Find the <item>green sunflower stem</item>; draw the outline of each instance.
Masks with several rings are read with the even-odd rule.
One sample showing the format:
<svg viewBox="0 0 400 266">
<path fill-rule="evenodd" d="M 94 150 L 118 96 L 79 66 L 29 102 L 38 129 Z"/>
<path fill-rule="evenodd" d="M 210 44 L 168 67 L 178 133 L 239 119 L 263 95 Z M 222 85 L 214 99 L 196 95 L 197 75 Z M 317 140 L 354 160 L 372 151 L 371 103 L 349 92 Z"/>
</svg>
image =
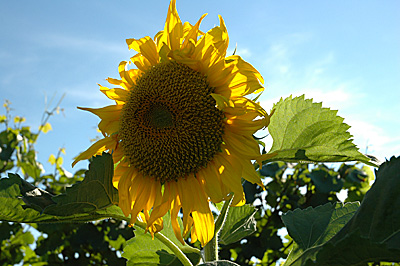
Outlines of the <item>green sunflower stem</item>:
<svg viewBox="0 0 400 266">
<path fill-rule="evenodd" d="M 204 248 L 204 258 L 206 262 L 210 261 L 214 261 L 218 260 L 218 234 L 215 234 L 211 241 L 207 243 Z"/>
<path fill-rule="evenodd" d="M 178 258 L 184 266 L 193 266 L 193 265 L 180 248 L 176 245 L 167 237 L 162 234 L 163 233 L 157 232 L 159 233 L 155 233 L 154 236 L 170 249 Z M 146 223 L 140 222 L 141 221 L 136 221 L 135 225 L 138 226 L 144 230 L 146 230 Z"/>
<path fill-rule="evenodd" d="M 214 236 L 210 242 L 205 245 L 204 249 L 204 253 L 205 261 L 214 261 L 218 260 L 218 234 L 224 223 L 226 219 L 230 205 L 232 201 L 233 197 L 229 200 L 224 202 L 224 204 L 217 219 L 215 223 L 215 227 Z"/>
<path fill-rule="evenodd" d="M 155 236 L 158 239 L 174 252 L 174 253 L 178 258 L 184 266 L 193 266 L 193 264 L 191 262 L 182 251 L 179 247 L 175 245 L 172 241 L 161 233 L 156 233 Z"/>
</svg>

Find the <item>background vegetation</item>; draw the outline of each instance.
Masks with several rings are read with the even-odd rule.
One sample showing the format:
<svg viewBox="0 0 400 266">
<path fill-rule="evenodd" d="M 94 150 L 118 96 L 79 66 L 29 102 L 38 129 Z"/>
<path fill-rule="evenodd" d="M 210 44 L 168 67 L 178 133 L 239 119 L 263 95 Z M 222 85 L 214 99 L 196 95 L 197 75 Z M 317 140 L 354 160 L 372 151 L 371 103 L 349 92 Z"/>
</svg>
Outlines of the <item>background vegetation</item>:
<svg viewBox="0 0 400 266">
<path fill-rule="evenodd" d="M 220 259 L 230 260 L 240 265 L 275 265 L 284 261 L 292 249 L 292 254 L 286 262 L 290 265 L 304 265 L 310 263 L 309 258 L 313 258 L 314 262 L 331 260 L 327 254 L 326 249 L 347 255 L 346 251 L 334 251 L 341 245 L 354 246 L 360 249 L 366 248 L 367 255 L 357 254 L 358 260 L 351 255 L 346 258 L 347 263 L 341 264 L 335 260 L 327 265 L 345 265 L 354 259 L 355 263 L 347 265 L 372 265 L 372 261 L 379 265 L 380 258 L 400 260 L 393 250 L 399 251 L 399 230 L 394 228 L 384 240 L 368 239 L 367 244 L 362 234 L 349 233 L 340 238 L 337 233 L 344 225 L 349 227 L 357 223 L 357 212 L 361 209 L 368 211 L 360 212 L 359 219 L 369 219 L 362 214 L 371 210 L 374 206 L 368 206 L 369 202 L 376 202 L 377 195 L 373 195 L 371 200 L 364 203 L 363 200 L 375 176 L 371 168 L 363 164 L 331 164 L 287 163 L 278 161 L 268 163 L 259 168 L 255 165 L 263 179 L 266 189 L 247 182 L 243 182 L 247 204 L 242 208 L 231 208 L 231 219 L 227 219 L 226 225 L 220 232 Z M 26 223 L 7 222 L 9 208 L 3 208 L 0 218 L 0 265 L 126 265 L 129 258 L 130 265 L 136 265 L 130 257 L 136 256 L 131 247 L 125 249 L 125 255 L 121 256 L 128 240 L 132 238 L 137 231 L 127 225 L 125 221 L 110 218 L 91 222 L 82 216 L 75 216 L 77 222 L 73 223 L 68 222 L 49 220 L 45 223 Z M 3 128 L 0 134 L 0 171 L 2 179 L 0 185 L 0 198 L 5 202 L 11 194 L 12 184 L 19 182 L 21 191 L 15 192 L 20 194 L 25 203 L 25 209 L 35 209 L 45 216 L 36 215 L 37 222 L 51 212 L 43 210 L 54 200 L 53 196 L 65 193 L 73 194 L 73 189 L 65 190 L 69 186 L 90 178 L 90 171 L 79 170 L 71 176 L 63 169 L 63 148 L 57 149 L 49 158 L 49 162 L 55 167 L 52 173 L 43 171 L 42 163 L 37 161 L 35 146 L 38 136 L 51 128 L 48 120 L 50 116 L 57 112 L 58 108 L 44 114 L 39 131 L 34 131 L 23 118 L 12 114 L 9 103 L 5 102 L 5 115 L 0 115 L 0 124 Z M 382 177 L 381 189 L 392 195 L 389 202 L 376 208 L 383 210 L 392 204 L 399 204 L 395 191 L 390 191 L 390 186 L 394 188 L 399 184 L 386 182 Z M 389 166 L 379 170 L 382 174 L 394 178 Z M 16 181 L 18 176 L 11 174 L 5 179 L 7 173 L 20 173 L 21 181 Z M 300 220 L 305 222 L 301 229 L 294 223 Z M 175 262 L 161 265 L 180 265 L 179 260 Z M 398 167 L 399 163 L 393 159 L 391 163 Z M 343 204 L 349 202 L 363 202 L 360 208 L 359 203 Z M 216 205 L 216 215 L 221 206 Z M 388 215 L 399 215 L 398 211 Z M 365 255 L 367 260 L 359 261 Z M 199 247 L 197 242 L 192 247 Z M 336 224 L 342 219 L 341 225 Z M 93 168 L 97 167 L 93 161 Z M 15 204 L 10 200 L 8 204 Z"/>
</svg>

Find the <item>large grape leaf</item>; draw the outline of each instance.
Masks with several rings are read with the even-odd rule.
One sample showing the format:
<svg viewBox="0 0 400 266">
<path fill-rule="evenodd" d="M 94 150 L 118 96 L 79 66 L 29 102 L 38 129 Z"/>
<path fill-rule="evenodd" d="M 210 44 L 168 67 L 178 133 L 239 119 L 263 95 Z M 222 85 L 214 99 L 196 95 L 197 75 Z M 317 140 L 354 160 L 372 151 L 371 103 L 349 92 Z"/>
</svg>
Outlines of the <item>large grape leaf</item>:
<svg viewBox="0 0 400 266">
<path fill-rule="evenodd" d="M 376 180 L 365 196 L 360 206 L 349 219 L 350 210 L 341 223 L 329 224 L 322 230 L 324 222 L 330 214 L 327 205 L 313 209 L 299 210 L 287 213 L 283 218 L 289 233 L 296 242 L 284 265 L 356 265 L 362 262 L 372 262 L 389 261 L 396 262 L 400 261 L 400 199 L 399 195 L 400 187 L 400 158 L 393 158 L 381 165 L 376 173 Z M 333 230 L 341 229 L 337 234 L 333 234 Z M 346 204 L 340 209 L 350 205 Z M 327 234 L 328 230 L 332 233 Z"/>
<path fill-rule="evenodd" d="M 327 203 L 327 204 L 314 208 L 310 207 L 304 210 L 298 209 L 290 211 L 282 216 L 282 219 L 287 228 L 289 234 L 295 242 L 294 246 L 287 259 L 284 265 L 303 265 L 304 261 L 310 257 L 315 259 L 315 250 L 319 249 L 323 244 L 332 238 L 335 234 L 341 230 L 344 225 L 349 221 L 356 211 L 359 205 L 358 203 L 347 203 L 345 206 L 339 203 L 335 204 Z"/>
<path fill-rule="evenodd" d="M 103 155 L 94 157 L 92 161 L 89 165 L 89 169 L 85 174 L 84 180 L 80 183 L 75 184 L 67 188 L 65 193 L 53 197 L 52 200 L 56 202 L 56 204 L 47 206 L 44 210 L 44 213 L 60 216 L 67 216 L 79 213 L 86 213 L 105 208 L 118 203 L 118 193 L 117 189 L 113 187 L 112 180 L 114 168 L 112 157 L 109 153 L 103 153 Z"/>
<path fill-rule="evenodd" d="M 9 178 L 4 178 L 0 179 L 0 203 L 2 207 L 0 214 L 0 220 L 4 221 L 26 223 L 39 223 L 68 222 L 89 221 L 112 217 L 122 220 L 127 219 L 119 208 L 113 204 L 118 201 L 118 197 L 117 190 L 112 187 L 112 158 L 108 153 L 101 156 L 96 156 L 91 163 L 83 181 L 74 185 L 65 192 L 67 193 L 57 196 L 52 195 L 45 191 L 30 184 L 16 174 L 9 174 Z"/>
<path fill-rule="evenodd" d="M 228 212 L 226 219 L 221 231 L 219 233 L 219 243 L 225 245 L 236 242 L 249 235 L 256 231 L 256 222 L 254 216 L 257 211 L 254 206 L 248 205 L 244 205 L 239 207 L 231 207 Z"/>
<path fill-rule="evenodd" d="M 135 226 L 135 237 L 127 241 L 124 251 L 123 256 L 128 260 L 127 264 L 128 266 L 135 265 L 144 265 L 153 266 L 157 265 L 172 266 L 180 266 L 182 264 L 176 255 L 165 245 L 157 238 L 152 239 L 151 235 L 138 226 Z M 167 213 L 163 218 L 163 229 L 161 233 L 168 238 L 185 253 L 185 254 L 191 261 L 193 265 L 197 265 L 201 259 L 200 251 L 187 245 L 183 245 L 179 242 L 174 234 L 169 213 Z M 179 223 L 181 228 L 183 228 L 182 221 L 178 218 Z"/>
<path fill-rule="evenodd" d="M 271 113 L 273 112 L 268 129 L 274 142 L 268 154 L 276 154 L 270 158 L 265 154 L 265 162 L 272 161 L 301 162 L 331 162 L 360 161 L 374 166 L 378 164 L 370 158 L 360 153 L 350 137 L 352 137 L 348 130 L 350 126 L 344 123 L 342 117 L 337 116 L 337 111 L 322 107 L 322 103 L 313 103 L 311 99 L 304 99 L 304 95 L 296 98 L 289 97 L 275 104 Z"/>
</svg>

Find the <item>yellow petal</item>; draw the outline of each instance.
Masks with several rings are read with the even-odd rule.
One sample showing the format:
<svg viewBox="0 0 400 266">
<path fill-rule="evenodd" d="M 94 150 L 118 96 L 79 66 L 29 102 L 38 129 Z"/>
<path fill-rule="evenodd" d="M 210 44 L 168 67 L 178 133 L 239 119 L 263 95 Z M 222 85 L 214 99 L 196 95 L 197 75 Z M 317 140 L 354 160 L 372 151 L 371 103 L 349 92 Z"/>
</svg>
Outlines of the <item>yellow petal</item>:
<svg viewBox="0 0 400 266">
<path fill-rule="evenodd" d="M 226 129 L 241 135 L 252 135 L 257 131 L 265 127 L 269 124 L 269 117 L 263 118 L 256 120 L 252 120 L 256 118 L 257 118 L 259 114 L 255 112 L 249 112 L 240 116 L 234 116 L 226 114 L 226 120 L 224 121 L 226 125 Z"/>
<path fill-rule="evenodd" d="M 229 41 L 228 34 L 223 20 L 221 16 L 219 16 L 220 20 L 220 26 L 215 27 L 202 36 L 198 42 L 197 42 L 195 50 L 193 54 L 194 58 L 203 62 L 203 67 L 202 72 L 205 73 L 212 65 L 217 64 L 220 60 L 224 60 Z"/>
<path fill-rule="evenodd" d="M 267 117 L 268 115 L 266 111 L 257 103 L 244 97 L 240 96 L 236 97 L 231 97 L 229 102 L 233 103 L 228 107 L 224 109 L 224 112 L 231 115 L 236 116 L 241 116 L 247 113 L 252 113 L 252 112 L 256 113 L 261 117 Z"/>
<path fill-rule="evenodd" d="M 250 161 L 246 161 L 242 163 L 243 167 L 243 178 L 252 183 L 260 186 L 264 189 L 265 189 L 263 184 L 262 183 L 260 175 L 257 172 L 254 168 L 254 166 Z"/>
<path fill-rule="evenodd" d="M 253 93 L 258 93 L 264 90 L 263 86 L 259 82 L 263 83 L 264 81 L 261 75 L 252 65 L 245 61 L 239 56 L 236 55 L 225 58 L 225 63 L 234 67 L 231 72 L 229 79 L 223 84 L 217 87 L 216 88 L 215 92 L 225 96 L 225 97 L 229 97 L 244 96 Z"/>
<path fill-rule="evenodd" d="M 98 141 L 91 145 L 87 150 L 83 152 L 78 156 L 76 158 L 72 164 L 72 167 L 79 161 L 87 159 L 90 159 L 93 155 L 100 154 L 104 151 L 107 150 L 114 149 L 117 144 L 117 142 L 114 138 L 110 137 L 105 137 L 105 138 Z"/>
<path fill-rule="evenodd" d="M 205 213 L 197 211 L 193 211 L 195 212 L 192 212 L 193 222 L 193 227 L 191 235 L 192 237 L 192 241 L 190 242 L 194 243 L 198 239 L 203 247 L 214 237 L 214 221 L 213 216 L 211 212 Z"/>
<path fill-rule="evenodd" d="M 112 78 L 107 78 L 106 80 L 111 84 L 115 85 L 120 86 L 127 90 L 130 89 L 130 85 L 126 83 L 121 80 L 116 79 Z"/>
<path fill-rule="evenodd" d="M 120 116 L 123 105 L 111 105 L 109 106 L 108 106 L 100 108 L 90 108 L 78 107 L 78 109 L 85 110 L 93 113 L 102 119 L 111 121 L 118 120 Z"/>
<path fill-rule="evenodd" d="M 159 58 L 156 46 L 154 42 L 150 37 L 147 36 L 140 39 L 127 39 L 126 41 L 128 45 L 129 49 L 133 49 L 140 53 L 153 65 L 157 64 L 159 62 Z"/>
<path fill-rule="evenodd" d="M 213 93 L 209 94 L 213 97 L 216 102 L 216 106 L 219 110 L 223 110 L 227 107 L 230 106 L 230 101 L 225 97 L 221 95 Z"/>
<path fill-rule="evenodd" d="M 219 172 L 221 176 L 221 179 L 224 185 L 230 189 L 230 191 L 234 192 L 235 197 L 232 203 L 233 205 L 237 205 L 242 199 L 243 189 L 241 182 L 242 168 L 241 160 L 231 154 L 232 155 L 228 155 L 228 153 L 222 153 L 222 156 L 215 158 L 219 164 Z"/>
<path fill-rule="evenodd" d="M 159 218 L 151 224 L 147 226 L 146 231 L 150 232 L 151 235 L 154 240 L 154 234 L 161 231 L 163 228 L 163 219 L 161 218 Z"/>
<path fill-rule="evenodd" d="M 185 39 L 182 45 L 182 49 L 183 48 L 187 47 L 190 42 L 190 40 L 193 40 L 195 44 L 196 42 L 200 32 L 199 29 L 201 22 L 207 14 L 203 14 L 196 24 L 189 30 L 187 34 L 185 34 Z"/>
<path fill-rule="evenodd" d="M 229 79 L 232 71 L 234 67 L 234 65 L 232 65 L 226 64 L 224 60 L 220 60 L 220 61 L 208 68 L 206 75 L 211 87 L 212 87 L 216 88 L 224 85 Z M 230 95 L 230 91 L 229 90 L 227 95 L 228 97 Z"/>
<path fill-rule="evenodd" d="M 101 121 L 98 125 L 98 127 L 103 134 L 103 135 L 107 135 L 109 136 L 119 131 L 119 119 L 116 119 L 111 121 L 109 120 L 101 120 Z"/>
<path fill-rule="evenodd" d="M 191 234 L 193 243 L 197 238 L 203 246 L 209 242 L 214 235 L 214 221 L 213 216 L 209 207 L 208 201 L 206 196 L 198 180 L 192 176 L 190 176 L 185 179 L 180 179 L 177 183 L 179 194 L 182 198 L 182 206 L 184 218 L 184 225 L 190 223 L 189 213 L 191 213 L 193 220 L 193 226 Z M 187 217 L 187 221 L 185 221 L 185 216 Z"/>
<path fill-rule="evenodd" d="M 131 222 L 134 223 L 139 212 L 143 210 L 145 212 L 151 209 L 153 205 L 155 200 L 156 190 L 160 189 L 160 183 L 152 178 L 145 177 L 139 173 L 135 178 L 132 183 L 132 189 L 130 190 L 130 194 L 132 198 Z"/>
<path fill-rule="evenodd" d="M 124 154 L 123 147 L 122 149 L 121 145 L 117 145 L 115 149 L 112 154 L 113 158 L 113 160 L 114 164 L 118 164 L 117 163 L 121 164 L 122 162 L 123 157 L 125 156 Z"/>
<path fill-rule="evenodd" d="M 228 148 L 233 149 L 233 150 L 235 154 L 239 154 L 239 156 L 248 158 L 249 159 L 254 159 L 260 156 L 260 148 L 258 144 L 251 135 L 249 136 L 240 135 L 230 131 L 225 131 L 224 137 L 223 137 L 225 142 Z"/>
<path fill-rule="evenodd" d="M 244 192 L 241 194 L 234 194 L 234 197 L 230 206 L 238 207 L 243 206 L 246 202 L 245 196 Z"/>
<path fill-rule="evenodd" d="M 141 54 L 136 54 L 136 55 L 130 58 L 132 62 L 133 63 L 134 63 L 139 70 L 143 72 L 145 72 L 153 65 Z"/>
<path fill-rule="evenodd" d="M 121 178 L 123 174 L 127 172 L 129 169 L 129 168 L 128 164 L 125 164 L 121 163 L 115 168 L 113 178 L 113 184 L 115 188 L 118 188 L 118 185 Z"/>
<path fill-rule="evenodd" d="M 167 44 L 171 49 L 172 51 L 177 50 L 180 48 L 180 41 L 182 36 L 183 38 L 183 26 L 176 9 L 176 0 L 172 0 L 170 3 L 166 21 L 165 24 L 164 30 L 160 39 L 158 48 L 161 49 L 160 45 L 163 43 Z"/>
<path fill-rule="evenodd" d="M 119 88 L 116 88 L 110 89 L 106 87 L 99 85 L 100 87 L 100 91 L 103 93 L 110 99 L 121 102 L 126 102 L 128 98 L 129 93 L 127 90 Z"/>
<path fill-rule="evenodd" d="M 119 202 L 118 205 L 121 209 L 123 212 L 125 216 L 130 216 L 129 215 L 131 211 L 131 203 L 130 188 L 132 184 L 132 180 L 137 174 L 137 170 L 136 172 L 133 168 L 129 168 L 127 171 L 123 172 L 118 183 Z"/>
<path fill-rule="evenodd" d="M 237 55 L 233 55 L 225 58 L 226 61 L 230 61 L 232 60 L 236 61 L 236 66 L 238 71 L 245 72 L 249 72 L 254 74 L 256 78 L 260 80 L 261 83 L 264 83 L 264 80 L 262 76 L 252 65 L 241 58 L 241 57 Z"/>
<path fill-rule="evenodd" d="M 126 71 L 126 66 L 128 63 L 127 61 L 123 61 L 119 63 L 118 69 L 121 79 L 121 81 L 125 84 L 125 88 L 126 86 L 129 90 L 132 87 L 133 83 L 133 82 L 129 75 L 127 69 Z"/>
<path fill-rule="evenodd" d="M 220 202 L 225 199 L 226 194 L 224 194 L 222 187 L 223 186 L 222 182 L 220 178 L 220 175 L 214 161 L 211 161 L 206 168 L 202 169 L 197 173 L 197 177 L 200 181 L 203 186 L 206 193 L 210 198 L 212 202 L 216 203 Z"/>
<path fill-rule="evenodd" d="M 177 182 L 171 181 L 173 182 L 168 182 L 165 187 L 167 189 L 163 192 L 168 194 L 168 196 L 171 200 L 170 199 L 171 217 L 171 224 L 175 235 L 180 242 L 184 245 L 185 243 L 183 239 L 181 229 L 178 222 L 178 215 L 182 205 L 181 206 L 181 201 L 179 197 L 178 191 Z"/>
</svg>

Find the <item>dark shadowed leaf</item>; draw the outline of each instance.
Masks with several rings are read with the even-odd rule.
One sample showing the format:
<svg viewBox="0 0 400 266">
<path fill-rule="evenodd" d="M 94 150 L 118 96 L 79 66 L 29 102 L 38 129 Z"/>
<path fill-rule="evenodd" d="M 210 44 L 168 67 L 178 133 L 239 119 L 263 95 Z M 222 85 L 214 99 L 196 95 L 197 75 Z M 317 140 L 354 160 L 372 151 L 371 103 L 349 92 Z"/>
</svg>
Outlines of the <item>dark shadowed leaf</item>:
<svg viewBox="0 0 400 266">
<path fill-rule="evenodd" d="M 27 204 L 21 207 L 26 208 L 32 208 L 40 212 L 42 212 L 47 206 L 55 204 L 55 202 L 51 199 L 55 196 L 46 191 L 36 187 L 30 183 L 21 178 L 20 179 L 18 175 L 12 174 L 10 172 L 9 177 L 13 176 L 13 179 L 17 181 L 19 183 L 20 187 L 20 191 L 22 195 L 22 200 Z"/>
<path fill-rule="evenodd" d="M 249 235 L 256 231 L 256 222 L 254 216 L 257 211 L 253 206 L 249 205 L 245 205 L 238 207 L 232 207 L 230 208 L 225 222 L 222 229 L 219 234 L 220 235 L 219 239 L 219 243 L 225 245 L 236 242 Z"/>
<path fill-rule="evenodd" d="M 400 261 L 400 199 L 399 195 L 400 187 L 400 158 L 393 158 L 389 161 L 382 164 L 376 174 L 376 181 L 366 194 L 360 206 L 343 227 L 343 223 L 352 212 L 349 208 L 341 223 L 330 223 L 323 229 L 326 220 L 329 215 L 328 204 L 314 209 L 298 210 L 286 214 L 283 219 L 288 228 L 289 233 L 296 242 L 284 265 L 354 265 L 361 262 Z M 346 207 L 351 205 L 347 204 L 341 207 L 336 205 L 335 209 L 342 210 L 343 215 Z M 340 232 L 334 232 L 341 228 Z"/>
<path fill-rule="evenodd" d="M 369 158 L 360 153 L 357 148 L 352 142 L 351 135 L 347 130 L 351 127 L 342 122 L 344 119 L 336 115 L 337 111 L 326 108 L 322 108 L 322 103 L 314 103 L 309 99 L 304 99 L 304 95 L 296 98 L 289 97 L 284 100 L 282 98 L 273 108 L 274 112 L 271 119 L 268 129 L 273 139 L 273 144 L 271 149 L 268 154 L 278 153 L 273 157 L 265 161 L 273 161 L 298 162 L 331 162 L 358 161 L 374 165 L 376 164 Z"/>
<path fill-rule="evenodd" d="M 302 265 L 302 263 L 297 264 L 305 254 L 313 254 L 314 250 L 332 238 L 335 234 L 341 230 L 344 225 L 349 221 L 356 211 L 359 205 L 358 203 L 350 203 L 343 205 L 339 203 L 335 204 L 327 203 L 327 204 L 314 208 L 310 207 L 304 210 L 298 209 L 290 211 L 281 217 L 284 222 L 290 235 L 295 242 L 295 244 L 285 264 L 286 265 Z"/>
<path fill-rule="evenodd" d="M 342 189 L 344 181 L 343 180 L 339 178 L 337 174 L 331 174 L 330 171 L 323 169 L 316 169 L 318 170 L 314 170 L 307 176 L 311 178 L 311 179 L 319 192 L 323 193 L 338 192 Z"/>
<path fill-rule="evenodd" d="M 60 216 L 67 216 L 79 213 L 87 213 L 108 207 L 114 204 L 118 203 L 118 193 L 117 189 L 113 187 L 112 180 L 114 170 L 112 156 L 107 153 L 103 153 L 103 155 L 94 157 L 89 166 L 89 170 L 85 173 L 85 177 L 83 181 L 72 186 L 66 189 L 66 193 L 51 198 L 58 204 L 48 206 L 44 209 L 44 213 Z"/>
</svg>

